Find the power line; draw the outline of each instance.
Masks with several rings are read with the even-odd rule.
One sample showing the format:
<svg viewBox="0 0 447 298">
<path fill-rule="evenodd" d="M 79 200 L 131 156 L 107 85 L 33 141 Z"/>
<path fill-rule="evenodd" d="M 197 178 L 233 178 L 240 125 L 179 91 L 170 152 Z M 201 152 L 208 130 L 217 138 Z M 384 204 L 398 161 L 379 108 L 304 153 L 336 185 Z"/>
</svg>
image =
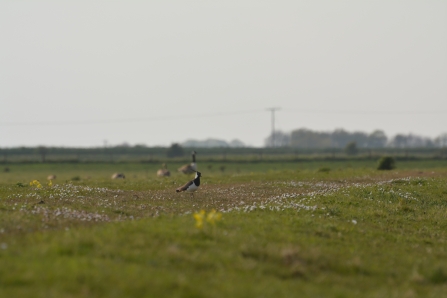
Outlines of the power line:
<svg viewBox="0 0 447 298">
<path fill-rule="evenodd" d="M 417 110 L 403 111 L 399 110 L 393 111 L 385 111 L 363 110 L 336 110 L 314 109 L 302 109 L 298 110 L 294 109 L 284 109 L 284 112 L 307 114 L 305 113 L 326 114 L 355 114 L 362 115 L 366 114 L 377 115 L 404 115 L 427 114 L 446 114 L 447 110 L 425 111 Z"/>
<path fill-rule="evenodd" d="M 31 125 L 35 126 L 44 125 L 76 125 L 99 124 L 126 123 L 139 122 L 161 121 L 174 120 L 179 120 L 201 118 L 236 115 L 249 114 L 263 112 L 264 110 L 257 109 L 255 110 L 247 110 L 227 112 L 210 113 L 202 114 L 191 114 L 175 115 L 159 117 L 145 118 L 135 118 L 113 119 L 94 120 L 72 121 L 47 121 L 25 122 L 0 122 L 0 126 L 26 126 Z"/>
<path fill-rule="evenodd" d="M 0 126 L 33 126 L 56 125 L 80 125 L 103 124 L 123 123 L 142 122 L 164 121 L 179 120 L 225 116 L 229 116 L 246 114 L 259 113 L 266 111 L 263 109 L 255 109 L 251 110 L 247 110 L 223 112 L 195 114 L 186 114 L 146 118 L 133 118 L 111 119 L 93 120 L 71 121 L 44 121 L 22 122 L 0 122 Z M 363 115 L 431 115 L 447 114 L 447 110 L 425 111 L 418 110 L 402 111 L 382 111 L 360 110 L 339 110 L 317 109 L 299 109 L 282 108 L 281 110 L 286 113 L 313 114 L 340 114 Z M 274 126 L 275 117 L 274 112 L 280 108 L 270 108 L 266 110 L 272 111 L 272 136 L 275 129 Z"/>
</svg>

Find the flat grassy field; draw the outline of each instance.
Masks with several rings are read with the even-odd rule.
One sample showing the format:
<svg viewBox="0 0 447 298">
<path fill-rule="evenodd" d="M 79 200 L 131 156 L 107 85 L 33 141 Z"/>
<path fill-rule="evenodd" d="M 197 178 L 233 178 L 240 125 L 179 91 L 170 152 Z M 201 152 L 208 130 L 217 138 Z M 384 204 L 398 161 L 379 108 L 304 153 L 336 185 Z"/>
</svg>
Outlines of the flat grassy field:
<svg viewBox="0 0 447 298">
<path fill-rule="evenodd" d="M 166 178 L 156 177 L 157 164 L 17 164 L 3 165 L 0 174 L 0 297 L 447 297 L 447 160 L 397 162 L 397 169 L 390 171 L 376 171 L 376 161 L 330 161 L 283 163 L 218 163 L 198 164 L 203 176 L 201 188 L 192 198 L 189 194 L 175 193 L 175 189 L 193 177 L 174 172 L 181 164 L 169 164 L 173 176 Z M 113 180 L 109 177 L 115 172 L 123 172 L 127 179 Z M 45 178 L 51 174 L 58 175 L 51 186 Z M 201 209 L 206 213 L 199 229 Z"/>
</svg>

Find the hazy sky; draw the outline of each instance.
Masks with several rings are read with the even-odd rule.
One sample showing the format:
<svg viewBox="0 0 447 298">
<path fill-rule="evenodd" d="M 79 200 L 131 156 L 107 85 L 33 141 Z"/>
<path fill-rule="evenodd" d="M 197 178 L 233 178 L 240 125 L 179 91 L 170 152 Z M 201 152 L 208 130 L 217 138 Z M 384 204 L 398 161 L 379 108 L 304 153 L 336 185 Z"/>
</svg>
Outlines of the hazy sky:
<svg viewBox="0 0 447 298">
<path fill-rule="evenodd" d="M 337 128 L 369 132 L 381 128 L 389 135 L 411 132 L 433 137 L 447 131 L 447 1 L 332 1 L 262 1 L 258 0 L 216 1 L 9 1 L 0 1 L 0 147 L 43 145 L 60 146 L 102 146 L 105 140 L 112 145 L 127 142 L 131 144 L 166 145 L 192 138 L 201 139 L 212 137 L 227 140 L 237 138 L 250 145 L 261 146 L 271 130 L 269 107 L 282 107 L 276 114 L 276 127 L 284 132 L 303 127 L 315 130 L 331 131 Z"/>
</svg>

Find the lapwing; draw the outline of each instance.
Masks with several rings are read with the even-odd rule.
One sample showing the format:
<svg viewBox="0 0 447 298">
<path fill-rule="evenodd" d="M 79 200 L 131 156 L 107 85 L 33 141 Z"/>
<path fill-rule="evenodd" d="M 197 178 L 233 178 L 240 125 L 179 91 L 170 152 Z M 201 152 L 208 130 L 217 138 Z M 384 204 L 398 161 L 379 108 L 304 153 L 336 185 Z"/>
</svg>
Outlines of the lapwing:
<svg viewBox="0 0 447 298">
<path fill-rule="evenodd" d="M 201 174 L 200 172 L 196 172 L 195 178 L 184 185 L 176 189 L 176 192 L 182 192 L 184 191 L 189 192 L 191 193 L 191 197 L 193 197 L 193 193 L 199 188 L 200 184 L 200 180 Z"/>
<path fill-rule="evenodd" d="M 162 165 L 162 168 L 157 171 L 157 176 L 162 177 L 168 177 L 170 176 L 170 172 L 167 168 L 166 164 L 164 162 Z"/>
<path fill-rule="evenodd" d="M 195 157 L 196 153 L 196 151 L 192 151 L 191 155 L 192 157 L 192 162 L 189 164 L 184 165 L 177 170 L 185 174 L 189 174 L 193 173 L 197 171 L 197 166 Z"/>
</svg>

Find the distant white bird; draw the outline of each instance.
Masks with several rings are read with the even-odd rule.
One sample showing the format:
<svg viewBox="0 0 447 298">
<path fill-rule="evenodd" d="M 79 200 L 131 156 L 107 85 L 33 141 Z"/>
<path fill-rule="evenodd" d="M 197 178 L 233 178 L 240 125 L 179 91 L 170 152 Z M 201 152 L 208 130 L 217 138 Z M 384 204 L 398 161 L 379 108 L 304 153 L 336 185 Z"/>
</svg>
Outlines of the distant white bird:
<svg viewBox="0 0 447 298">
<path fill-rule="evenodd" d="M 184 185 L 176 189 L 176 192 L 184 192 L 182 191 L 190 192 L 192 197 L 193 195 L 193 193 L 199 188 L 200 184 L 200 180 L 201 174 L 200 172 L 196 172 L 195 178 Z"/>
<path fill-rule="evenodd" d="M 157 171 L 157 176 L 162 177 L 166 177 L 170 176 L 170 172 L 167 168 L 166 164 L 164 162 L 162 165 L 162 168 Z"/>
<path fill-rule="evenodd" d="M 114 173 L 111 178 L 114 179 L 124 179 L 125 177 L 125 175 L 121 173 Z"/>
<path fill-rule="evenodd" d="M 191 156 L 192 154 L 192 162 L 189 164 L 187 164 L 179 168 L 178 171 L 183 173 L 185 174 L 189 174 L 193 173 L 197 171 L 197 166 L 195 157 L 196 153 L 196 151 L 192 151 Z"/>
<path fill-rule="evenodd" d="M 47 180 L 52 180 L 56 179 L 56 175 L 52 175 L 54 174 L 50 175 L 47 177 Z"/>
</svg>

